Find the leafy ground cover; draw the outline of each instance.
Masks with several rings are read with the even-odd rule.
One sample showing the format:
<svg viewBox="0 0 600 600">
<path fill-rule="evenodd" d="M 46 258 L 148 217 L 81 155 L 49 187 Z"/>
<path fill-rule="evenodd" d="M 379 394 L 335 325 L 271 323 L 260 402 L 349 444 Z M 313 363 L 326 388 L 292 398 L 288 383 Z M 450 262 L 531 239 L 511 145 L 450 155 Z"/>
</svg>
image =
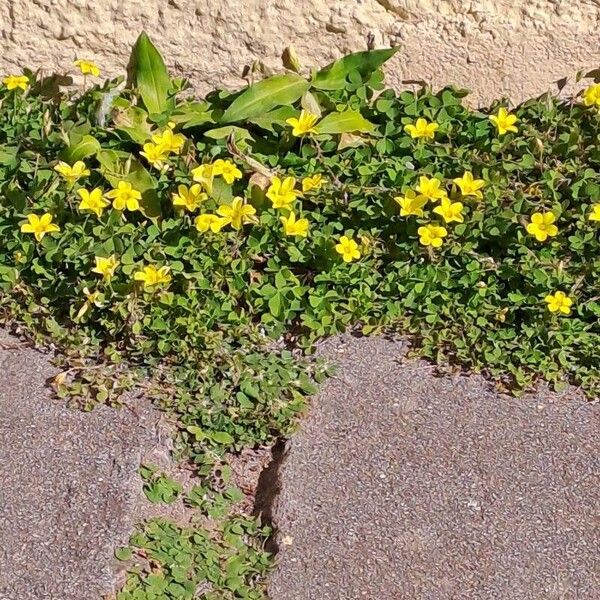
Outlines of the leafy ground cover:
<svg viewBox="0 0 600 600">
<path fill-rule="evenodd" d="M 433 360 L 483 372 L 503 388 L 519 393 L 543 378 L 558 387 L 572 382 L 591 396 L 599 391 L 600 155 L 598 144 L 600 84 L 592 84 L 579 99 L 561 100 L 548 94 L 513 109 L 502 100 L 485 110 L 472 110 L 461 103 L 467 92 L 453 88 L 397 92 L 385 88 L 381 67 L 394 50 L 356 52 L 304 77 L 292 52 L 286 55 L 287 70 L 235 92 L 217 90 L 202 100 L 190 99 L 185 81 L 170 78 L 159 53 L 143 33 L 133 49 L 127 77 L 92 85 L 100 71 L 92 62 L 77 61 L 86 78 L 84 89 L 65 89 L 65 76 L 42 77 L 29 71 L 5 78 L 0 89 L 0 301 L 3 323 L 24 327 L 35 340 L 61 348 L 63 371 L 54 381 L 58 394 L 89 410 L 98 402 L 118 403 L 122 392 L 141 388 L 177 421 L 180 454 L 194 464 L 204 484 L 189 493 L 146 468 L 146 488 L 158 499 L 186 494 L 191 505 L 217 520 L 190 528 L 154 521 L 132 537 L 132 549 L 119 555 L 135 562 L 119 599 L 170 598 L 262 598 L 269 560 L 261 545 L 268 531 L 235 510 L 236 493 L 221 486 L 226 453 L 288 436 L 325 369 L 310 359 L 315 340 L 352 328 L 364 334 L 394 328 L 412 336 L 415 351 Z"/>
</svg>

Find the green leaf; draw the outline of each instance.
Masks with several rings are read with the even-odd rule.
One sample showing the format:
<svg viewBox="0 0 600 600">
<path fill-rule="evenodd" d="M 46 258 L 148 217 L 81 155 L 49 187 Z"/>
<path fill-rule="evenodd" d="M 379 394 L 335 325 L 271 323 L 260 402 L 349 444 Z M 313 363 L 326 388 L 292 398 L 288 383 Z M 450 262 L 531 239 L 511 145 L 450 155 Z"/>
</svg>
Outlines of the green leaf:
<svg viewBox="0 0 600 600">
<path fill-rule="evenodd" d="M 210 432 L 210 436 L 213 441 L 219 444 L 228 445 L 233 443 L 234 439 L 229 433 L 222 431 L 215 432 Z"/>
<path fill-rule="evenodd" d="M 73 135 L 71 139 L 71 144 L 60 153 L 60 158 L 66 162 L 72 164 L 87 157 L 95 154 L 101 150 L 101 146 L 97 139 L 90 135 L 85 135 L 81 136 L 77 135 Z"/>
<path fill-rule="evenodd" d="M 234 140 L 239 149 L 243 151 L 248 147 L 248 141 L 253 139 L 251 133 L 246 129 L 235 126 L 226 126 L 207 130 L 204 134 L 205 137 L 216 140 L 227 139 L 232 133 L 234 136 Z"/>
<path fill-rule="evenodd" d="M 364 81 L 370 77 L 372 73 L 397 52 L 399 48 L 384 49 L 358 52 L 346 56 L 332 63 L 315 73 L 311 82 L 313 88 L 324 90 L 332 90 L 343 89 L 346 85 L 348 76 L 353 72 L 358 72 Z"/>
<path fill-rule="evenodd" d="M 172 88 L 171 80 L 162 57 L 145 32 L 142 32 L 138 38 L 132 51 L 128 67 L 128 77 L 130 86 L 137 88 L 139 92 L 145 107 L 150 114 L 162 113 L 173 110 L 176 101 L 169 94 Z"/>
<path fill-rule="evenodd" d="M 15 146 L 6 146 L 0 145 L 0 165 L 9 165 L 15 162 L 17 155 L 18 148 Z"/>
<path fill-rule="evenodd" d="M 121 561 L 125 561 L 130 559 L 132 557 L 133 553 L 130 547 L 120 547 L 115 550 L 114 554 L 117 559 Z"/>
<path fill-rule="evenodd" d="M 270 77 L 250 86 L 235 99 L 222 116 L 221 121 L 225 123 L 245 120 L 262 115 L 278 106 L 287 106 L 292 104 L 300 98 L 308 89 L 310 85 L 306 79 L 294 73 L 288 73 Z"/>
<path fill-rule="evenodd" d="M 152 134 L 152 128 L 151 124 L 148 120 L 148 113 L 139 107 L 131 106 L 123 110 L 114 110 L 113 122 L 116 124 L 116 131 L 124 133 L 129 138 L 133 141 L 141 145 L 148 141 Z"/>
<path fill-rule="evenodd" d="M 248 120 L 253 123 L 262 128 L 270 131 L 274 130 L 273 126 L 276 124 L 283 126 L 285 126 L 287 119 L 298 115 L 298 111 L 291 106 L 283 106 Z"/>
<path fill-rule="evenodd" d="M 321 134 L 361 133 L 367 133 L 373 131 L 374 125 L 363 117 L 358 111 L 352 110 L 345 110 L 347 111 L 336 113 L 331 113 L 324 117 L 316 126 L 317 132 Z"/>
<path fill-rule="evenodd" d="M 209 110 L 209 106 L 207 102 L 190 102 L 179 106 L 170 116 L 170 119 L 177 124 L 181 125 L 183 129 L 185 129 L 210 123 L 216 123 L 213 114 L 214 110 Z"/>
</svg>

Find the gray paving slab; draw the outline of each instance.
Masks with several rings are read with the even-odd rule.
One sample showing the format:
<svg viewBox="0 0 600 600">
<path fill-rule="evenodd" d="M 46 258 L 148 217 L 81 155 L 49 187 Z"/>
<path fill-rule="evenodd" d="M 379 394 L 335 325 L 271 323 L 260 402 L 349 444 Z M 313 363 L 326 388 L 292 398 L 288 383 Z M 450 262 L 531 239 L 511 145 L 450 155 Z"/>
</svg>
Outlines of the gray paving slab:
<svg viewBox="0 0 600 600">
<path fill-rule="evenodd" d="M 339 364 L 339 372 L 323 386 L 300 430 L 289 443 L 279 474 L 280 493 L 274 507 L 275 524 L 278 528 L 279 564 L 270 581 L 270 600 L 479 600 L 599 600 L 600 588 L 600 408 L 571 390 L 561 395 L 543 391 L 519 399 L 495 393 L 480 376 L 435 376 L 430 364 L 405 358 L 402 340 L 344 337 L 327 341 L 323 352 Z"/>
<path fill-rule="evenodd" d="M 45 381 L 56 372 L 45 356 L 33 350 L 19 347 L 19 341 L 0 331 L 0 600 L 99 600 L 114 590 L 113 552 L 116 546 L 126 541 L 133 528 L 136 508 L 140 495 L 141 480 L 137 474 L 142 448 L 153 445 L 155 433 L 154 414 L 140 405 L 137 414 L 128 409 L 114 410 L 102 407 L 88 413 L 66 408 L 62 402 L 53 398 Z"/>
</svg>

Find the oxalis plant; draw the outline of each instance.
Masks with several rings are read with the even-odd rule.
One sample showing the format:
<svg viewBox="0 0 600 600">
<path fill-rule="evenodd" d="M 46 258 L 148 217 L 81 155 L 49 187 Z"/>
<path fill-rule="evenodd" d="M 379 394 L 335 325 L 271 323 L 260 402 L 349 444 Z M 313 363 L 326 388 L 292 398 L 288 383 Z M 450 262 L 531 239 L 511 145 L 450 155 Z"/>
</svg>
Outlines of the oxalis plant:
<svg viewBox="0 0 600 600">
<path fill-rule="evenodd" d="M 29 71 L 6 77 L 0 90 L 0 304 L 3 322 L 40 343 L 58 348 L 61 371 L 54 381 L 57 393 L 88 410 L 99 402 L 118 404 L 124 391 L 141 390 L 169 413 L 177 425 L 179 454 L 194 465 L 203 482 L 188 491 L 144 466 L 147 490 L 157 500 L 181 496 L 204 517 L 187 528 L 162 520 L 147 523 L 117 555 L 132 564 L 119 600 L 162 598 L 264 598 L 264 578 L 271 561 L 261 544 L 270 531 L 234 508 L 241 495 L 228 486 L 227 454 L 288 436 L 325 370 L 309 356 L 316 340 L 351 328 L 359 334 L 395 330 L 411 337 L 414 352 L 435 362 L 483 373 L 501 389 L 518 394 L 544 379 L 557 389 L 571 383 L 593 397 L 600 388 L 600 272 L 599 83 L 589 86 L 580 99 L 560 100 L 548 94 L 512 109 L 502 100 L 484 111 L 463 107 L 464 90 L 448 87 L 434 94 L 427 87 L 417 92 L 385 90 L 381 68 L 394 49 L 353 53 L 306 77 L 288 52 L 288 70 L 233 92 L 218 89 L 202 100 L 189 99 L 186 81 L 170 78 L 160 54 L 144 33 L 133 48 L 127 76 L 93 85 L 100 72 L 96 64 L 81 59 L 75 64 L 85 76 L 84 88 L 67 92 L 65 77 L 41 77 Z"/>
</svg>

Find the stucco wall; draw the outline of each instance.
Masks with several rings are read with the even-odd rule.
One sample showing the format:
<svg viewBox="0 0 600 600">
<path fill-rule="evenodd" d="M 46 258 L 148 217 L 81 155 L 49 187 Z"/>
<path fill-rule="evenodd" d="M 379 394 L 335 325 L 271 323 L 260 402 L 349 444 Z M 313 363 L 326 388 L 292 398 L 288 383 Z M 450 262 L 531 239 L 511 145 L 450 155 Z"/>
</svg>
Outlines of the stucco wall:
<svg viewBox="0 0 600 600">
<path fill-rule="evenodd" d="M 122 73 L 131 46 L 140 30 L 145 29 L 161 49 L 172 72 L 187 76 L 200 93 L 216 85 L 239 85 L 242 68 L 259 58 L 268 66 L 279 67 L 281 51 L 291 42 L 306 65 L 322 65 L 346 52 L 365 48 L 369 35 L 376 46 L 401 45 L 403 50 L 388 64 L 388 81 L 397 87 L 406 79 L 426 79 L 436 86 L 451 82 L 473 89 L 472 103 L 482 103 L 500 95 L 510 95 L 515 101 L 545 91 L 556 79 L 572 75 L 579 69 L 600 66 L 600 1 L 596 0 L 129 0 L 0 0 L 0 72 L 15 71 L 25 65 L 32 68 L 67 69 L 75 56 L 95 59 L 108 75 Z"/>
</svg>

